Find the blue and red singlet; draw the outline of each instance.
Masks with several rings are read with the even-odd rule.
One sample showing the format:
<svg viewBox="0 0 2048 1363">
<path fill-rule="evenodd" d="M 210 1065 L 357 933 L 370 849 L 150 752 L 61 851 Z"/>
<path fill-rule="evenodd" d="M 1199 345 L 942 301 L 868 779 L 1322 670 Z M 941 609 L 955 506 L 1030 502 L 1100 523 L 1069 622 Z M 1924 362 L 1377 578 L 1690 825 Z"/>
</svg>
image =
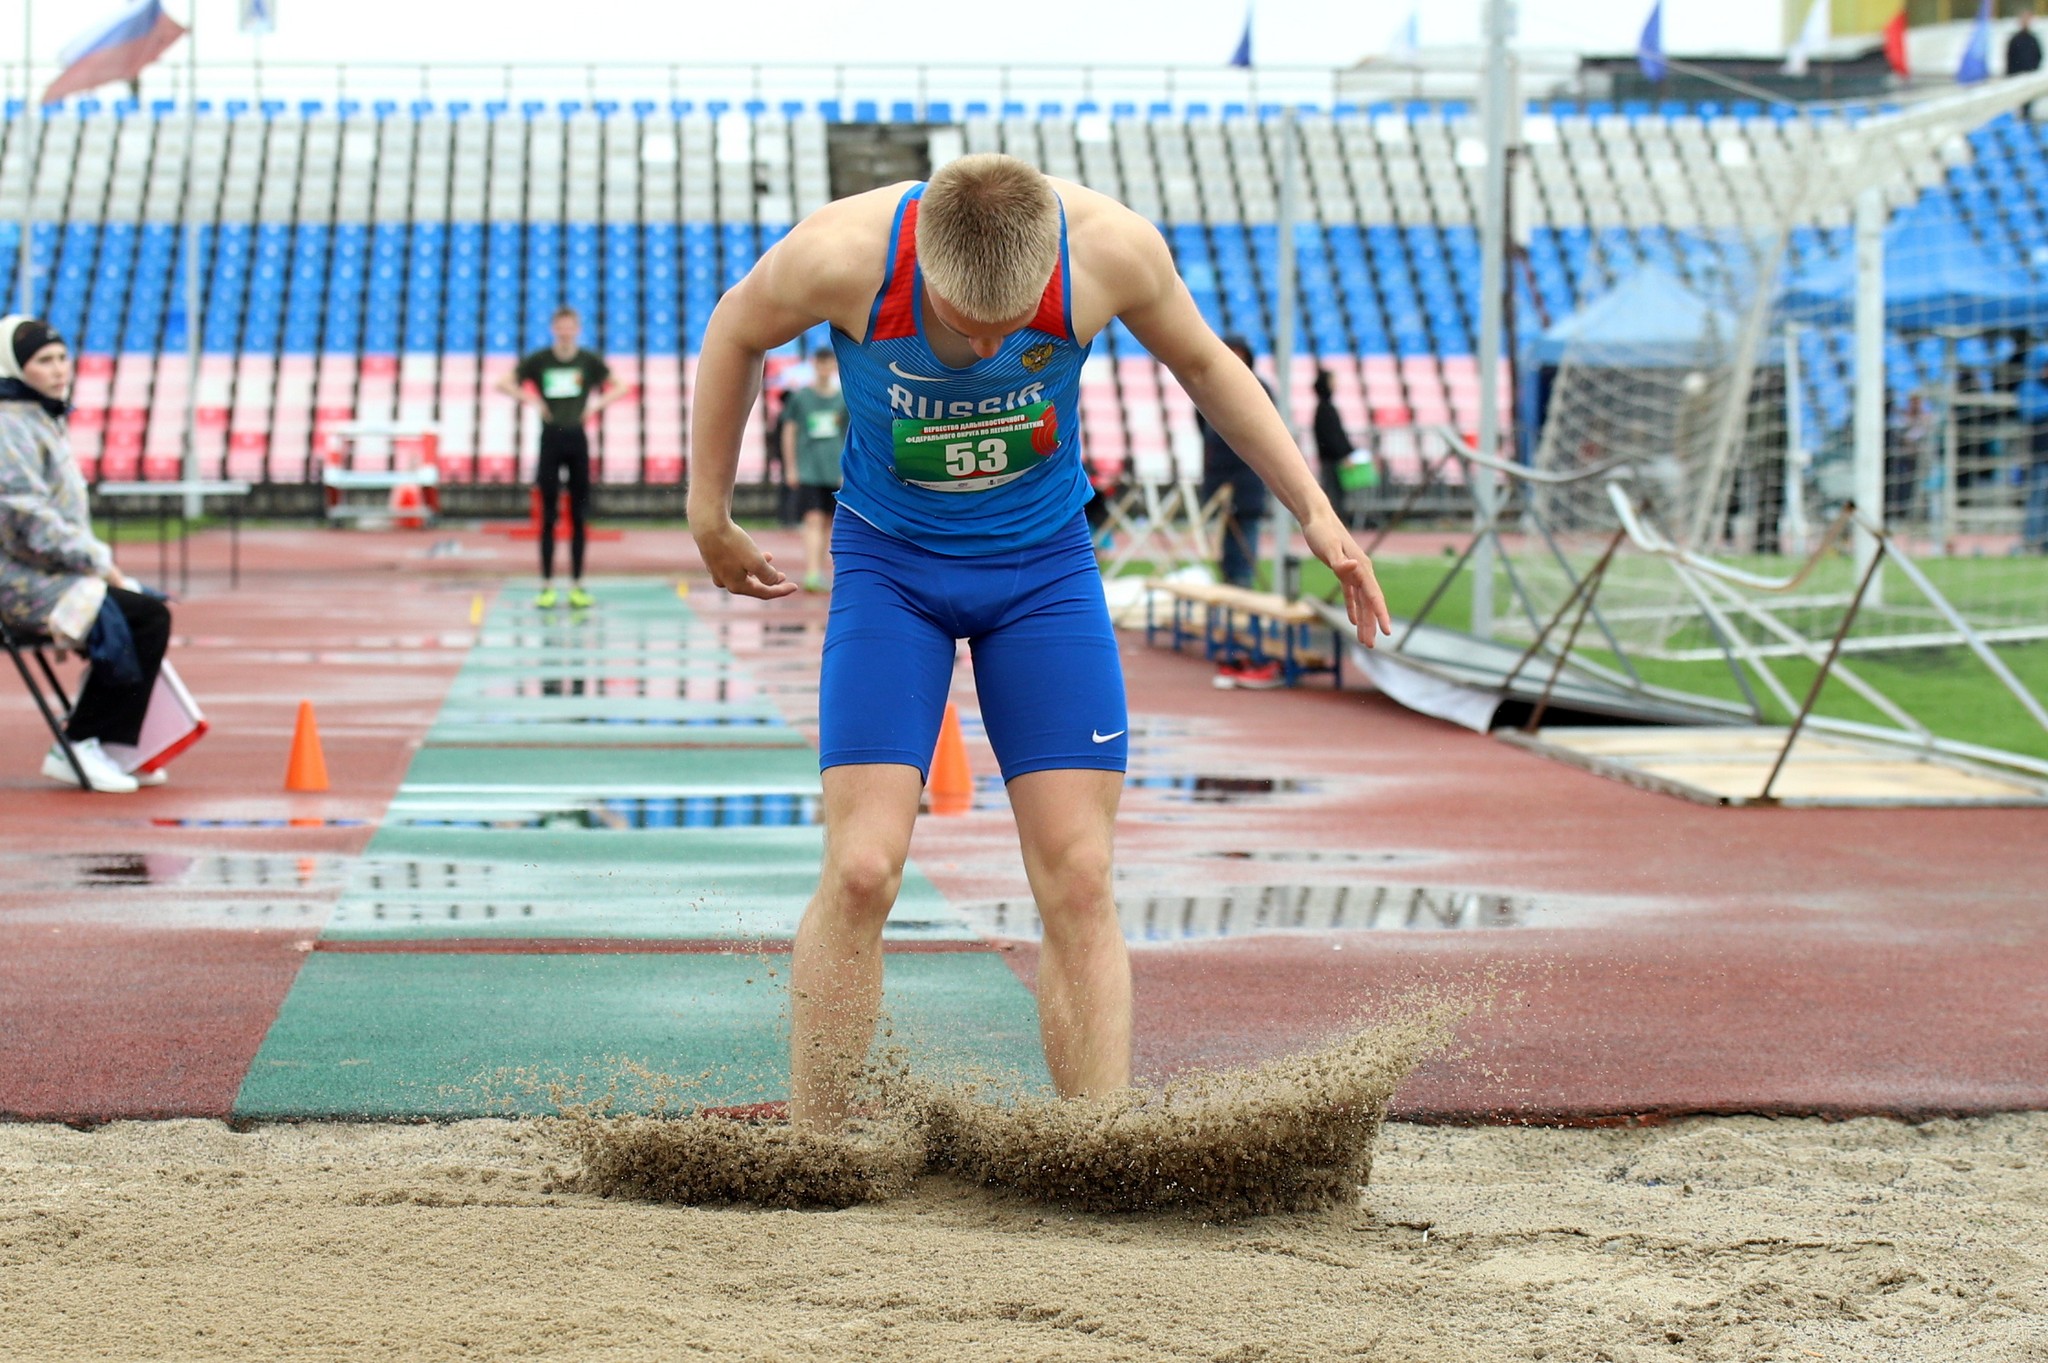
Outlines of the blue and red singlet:
<svg viewBox="0 0 2048 1363">
<path fill-rule="evenodd" d="M 850 417 L 840 505 L 885 532 L 948 556 L 972 556 L 1039 544 L 1061 530 L 1092 496 L 1080 450 L 1078 399 L 1080 369 L 1090 350 L 1074 337 L 1066 223 L 1062 206 L 1059 259 L 1031 322 L 1005 340 L 998 354 L 960 369 L 939 361 L 926 340 L 922 272 L 916 257 L 916 222 L 924 184 L 905 193 L 891 227 L 887 273 L 872 306 L 865 340 L 832 331 Z"/>
<path fill-rule="evenodd" d="M 1083 508 L 1092 493 L 1081 461 L 1077 398 L 1080 367 L 1089 350 L 1074 337 L 1064 208 L 1059 262 L 1030 324 L 1007 338 L 997 355 L 959 370 L 940 363 L 926 342 L 914 227 L 923 185 L 905 194 L 891 229 L 887 276 L 872 307 L 865 341 L 833 331 L 850 417 L 843 478 L 832 544 L 835 575 L 820 678 L 820 765 L 895 764 L 927 771 L 955 670 L 956 640 L 970 641 L 980 716 L 1006 779 L 1051 769 L 1125 770 L 1128 752 L 1126 699 L 1118 649 Z"/>
</svg>

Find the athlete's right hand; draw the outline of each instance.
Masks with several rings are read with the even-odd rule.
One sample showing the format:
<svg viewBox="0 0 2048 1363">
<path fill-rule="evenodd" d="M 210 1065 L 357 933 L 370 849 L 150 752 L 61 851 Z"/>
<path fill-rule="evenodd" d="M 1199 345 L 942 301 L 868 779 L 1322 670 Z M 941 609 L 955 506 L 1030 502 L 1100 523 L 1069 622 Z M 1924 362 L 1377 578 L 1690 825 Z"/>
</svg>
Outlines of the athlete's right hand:
<svg viewBox="0 0 2048 1363">
<path fill-rule="evenodd" d="M 722 524 L 693 530 L 693 537 L 715 585 L 733 594 L 763 599 L 773 599 L 797 593 L 800 585 L 772 566 L 772 555 L 761 551 L 746 531 L 729 519 Z"/>
</svg>

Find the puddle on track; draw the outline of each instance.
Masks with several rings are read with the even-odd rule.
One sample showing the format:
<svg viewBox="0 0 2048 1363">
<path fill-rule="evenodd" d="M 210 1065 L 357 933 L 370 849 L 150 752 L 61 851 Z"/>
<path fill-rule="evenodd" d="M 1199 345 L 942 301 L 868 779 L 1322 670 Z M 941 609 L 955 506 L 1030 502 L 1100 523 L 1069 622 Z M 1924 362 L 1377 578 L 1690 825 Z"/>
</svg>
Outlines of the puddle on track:
<svg viewBox="0 0 2048 1363">
<path fill-rule="evenodd" d="M 458 692 L 455 699 L 468 704 L 471 698 L 641 697 L 657 699 L 723 703 L 755 701 L 778 691 L 798 688 L 768 687 L 752 679 L 664 676 L 594 677 L 495 678 Z"/>
<path fill-rule="evenodd" d="M 1127 775 L 1123 784 L 1127 797 L 1137 792 L 1140 803 L 1161 803 L 1173 805 L 1251 805 L 1290 796 L 1321 794 L 1330 784 L 1324 780 L 1193 773 L 1139 773 Z M 999 773 L 975 777 L 974 812 L 1007 812 L 1009 808 L 1004 781 Z"/>
<path fill-rule="evenodd" d="M 1195 894 L 1167 891 L 1119 894 L 1119 914 L 1127 941 L 1135 944 L 1200 942 L 1265 934 L 1315 934 L 1409 931 L 1495 930 L 1538 925 L 1553 926 L 1558 919 L 1578 917 L 1590 905 L 1555 897 L 1425 885 L 1356 883 L 1248 885 Z M 1043 935 L 1035 906 L 1029 898 L 962 902 L 954 906 L 975 930 L 994 938 L 1037 940 Z"/>
<path fill-rule="evenodd" d="M 469 811 L 440 807 L 408 809 L 402 800 L 394 804 L 385 821 L 390 826 L 517 830 L 524 829 L 616 831 L 710 827 L 783 827 L 816 825 L 820 820 L 820 798 L 814 793 L 793 792 L 675 797 L 607 797 L 563 800 L 518 809 Z"/>
<path fill-rule="evenodd" d="M 136 852 L 18 855 L 4 859 L 20 868 L 10 870 L 6 878 L 9 891 L 176 889 L 189 892 L 274 892 L 330 888 L 339 884 L 346 859 L 329 855 L 197 854 L 152 851 Z"/>
<path fill-rule="evenodd" d="M 687 717 L 583 716 L 511 715 L 487 713 L 458 713 L 452 717 L 444 716 L 442 721 L 465 725 L 504 726 L 510 728 L 539 725 L 556 726 L 575 725 L 598 729 L 628 727 L 698 728 L 788 728 L 780 715 L 743 715 Z"/>
</svg>

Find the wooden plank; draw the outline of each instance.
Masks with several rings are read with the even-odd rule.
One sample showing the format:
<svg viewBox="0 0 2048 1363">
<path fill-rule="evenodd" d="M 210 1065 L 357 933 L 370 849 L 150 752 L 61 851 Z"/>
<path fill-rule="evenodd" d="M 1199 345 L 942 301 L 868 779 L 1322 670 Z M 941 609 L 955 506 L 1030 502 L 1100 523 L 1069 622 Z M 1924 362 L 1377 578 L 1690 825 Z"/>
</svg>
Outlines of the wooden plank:
<svg viewBox="0 0 2048 1363">
<path fill-rule="evenodd" d="M 1291 601 L 1279 595 L 1219 584 L 1176 582 L 1159 579 L 1146 579 L 1146 588 L 1198 603 L 1226 608 L 1246 614 L 1257 615 L 1287 624 L 1304 624 L 1319 623 L 1319 615 L 1305 602 Z"/>
<path fill-rule="evenodd" d="M 1644 728 L 1552 728 L 1536 736 L 1502 734 L 1507 742 L 1637 786 L 1712 804 L 1755 804 L 1786 736 L 1785 729 L 1756 726 Z M 1774 788 L 1774 803 L 1809 805 L 2036 805 L 2048 803 L 2048 784 L 1986 765 L 1866 739 L 1808 732 L 1800 738 Z"/>
</svg>

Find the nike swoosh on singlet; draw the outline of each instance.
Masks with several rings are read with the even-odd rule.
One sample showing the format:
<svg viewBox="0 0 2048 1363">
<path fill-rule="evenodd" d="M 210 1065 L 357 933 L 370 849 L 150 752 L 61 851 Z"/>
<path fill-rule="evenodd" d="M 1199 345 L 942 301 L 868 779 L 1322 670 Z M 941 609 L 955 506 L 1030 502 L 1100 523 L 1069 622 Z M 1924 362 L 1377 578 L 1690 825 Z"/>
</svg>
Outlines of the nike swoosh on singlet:
<svg viewBox="0 0 2048 1363">
<path fill-rule="evenodd" d="M 904 370 L 892 361 L 888 367 L 891 372 L 899 377 L 915 381 L 928 382 L 944 382 L 947 380 L 942 376 L 930 376 L 915 374 Z"/>
<path fill-rule="evenodd" d="M 1099 744 L 1111 741 L 1124 734 L 1126 730 L 1120 730 L 1108 735 L 1103 735 L 1096 731 L 1091 729 L 1091 738 L 1094 743 Z"/>
</svg>

